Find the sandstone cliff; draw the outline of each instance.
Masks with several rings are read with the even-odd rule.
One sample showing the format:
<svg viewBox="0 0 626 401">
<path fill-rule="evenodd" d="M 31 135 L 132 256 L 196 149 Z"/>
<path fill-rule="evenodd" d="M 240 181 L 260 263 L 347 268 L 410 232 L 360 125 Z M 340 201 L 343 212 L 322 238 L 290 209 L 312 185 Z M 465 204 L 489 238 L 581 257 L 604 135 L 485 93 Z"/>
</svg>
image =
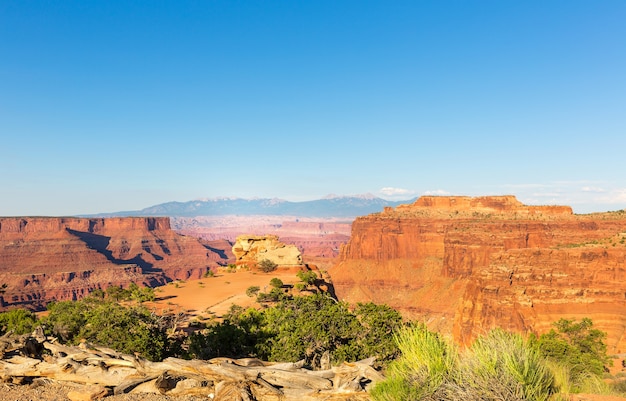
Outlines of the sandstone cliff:
<svg viewBox="0 0 626 401">
<path fill-rule="evenodd" d="M 225 255 L 206 245 L 202 245 L 197 239 L 177 234 L 171 230 L 168 218 L 28 218 L 0 218 L 0 283 L 8 284 L 0 299 L 0 307 L 20 306 L 40 307 L 51 300 L 78 299 L 97 288 L 104 289 L 112 285 L 127 285 L 132 282 L 156 286 L 175 279 L 199 278 L 209 269 L 220 264 Z"/>
<path fill-rule="evenodd" d="M 399 308 L 409 317 L 424 319 L 432 327 L 451 334 L 460 342 L 467 343 L 484 331 L 497 326 L 516 331 L 540 333 L 550 329 L 551 323 L 561 318 L 592 318 L 596 326 L 609 334 L 608 343 L 611 352 L 626 352 L 626 212 L 617 212 L 576 216 L 568 206 L 525 206 L 512 196 L 493 197 L 421 197 L 414 204 L 388 208 L 383 212 L 359 218 L 353 223 L 351 240 L 341 249 L 340 261 L 331 271 L 336 292 L 340 298 L 353 302 L 373 300 Z"/>
</svg>

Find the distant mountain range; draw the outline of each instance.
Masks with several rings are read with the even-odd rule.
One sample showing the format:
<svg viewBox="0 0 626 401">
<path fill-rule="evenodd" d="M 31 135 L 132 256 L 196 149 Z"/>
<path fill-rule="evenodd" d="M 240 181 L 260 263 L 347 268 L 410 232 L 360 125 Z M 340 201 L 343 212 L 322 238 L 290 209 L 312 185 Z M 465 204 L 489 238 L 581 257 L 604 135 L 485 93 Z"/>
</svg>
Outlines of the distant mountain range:
<svg viewBox="0 0 626 401">
<path fill-rule="evenodd" d="M 353 218 L 355 217 L 383 211 L 384 207 L 389 206 L 394 207 L 400 204 L 406 204 L 413 203 L 416 198 L 404 201 L 388 201 L 369 194 L 352 196 L 341 196 L 331 195 L 321 199 L 308 201 L 295 202 L 274 198 L 245 199 L 239 198 L 219 198 L 195 200 L 184 202 L 169 202 L 160 204 L 134 211 L 125 211 L 94 215 L 99 217 L 120 216 L 157 216 L 180 217 L 238 215 L 275 215 L 330 218 L 331 217 Z"/>
</svg>

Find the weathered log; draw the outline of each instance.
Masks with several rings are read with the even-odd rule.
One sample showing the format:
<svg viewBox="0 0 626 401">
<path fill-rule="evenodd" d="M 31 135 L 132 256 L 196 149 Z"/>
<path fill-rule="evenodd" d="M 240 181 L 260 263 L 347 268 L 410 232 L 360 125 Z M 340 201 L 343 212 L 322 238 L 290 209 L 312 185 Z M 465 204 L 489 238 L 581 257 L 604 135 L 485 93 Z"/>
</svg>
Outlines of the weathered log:
<svg viewBox="0 0 626 401">
<path fill-rule="evenodd" d="M 368 385 L 382 379 L 381 374 L 371 367 L 373 359 L 344 364 L 320 371 L 313 371 L 303 368 L 304 361 L 293 363 L 271 363 L 252 358 L 235 359 L 227 358 L 218 358 L 207 361 L 167 358 L 161 362 L 152 362 L 134 355 L 123 354 L 111 349 L 91 345 L 85 342 L 78 346 L 66 346 L 49 340 L 41 343 L 51 354 L 24 356 L 12 352 L 19 349 L 19 341 L 24 342 L 26 337 L 17 340 L 6 337 L 4 343 L 8 344 L 4 349 L 11 349 L 0 362 L 0 380 L 18 382 L 24 378 L 44 378 L 83 385 L 87 389 L 111 389 L 113 394 L 148 392 L 172 395 L 201 394 L 222 399 L 247 401 L 262 400 L 295 400 L 340 399 L 339 394 L 356 394 L 355 399 L 360 399 Z M 77 399 L 96 399 L 105 395 L 102 391 L 78 390 L 72 396 Z"/>
</svg>

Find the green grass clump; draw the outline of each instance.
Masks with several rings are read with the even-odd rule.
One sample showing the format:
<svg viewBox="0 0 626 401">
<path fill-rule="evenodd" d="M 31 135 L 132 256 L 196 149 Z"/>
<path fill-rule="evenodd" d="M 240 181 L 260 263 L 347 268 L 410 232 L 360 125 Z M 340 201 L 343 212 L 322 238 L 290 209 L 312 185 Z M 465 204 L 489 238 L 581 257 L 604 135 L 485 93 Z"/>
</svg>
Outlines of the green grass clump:
<svg viewBox="0 0 626 401">
<path fill-rule="evenodd" d="M 457 380 L 463 387 L 471 389 L 471 399 L 516 400 L 526 400 L 547 401 L 556 391 L 555 378 L 546 361 L 535 348 L 531 347 L 520 335 L 507 332 L 497 328 L 485 336 L 478 338 L 464 356 L 460 374 L 462 380 Z"/>
<path fill-rule="evenodd" d="M 470 348 L 460 351 L 436 334 L 430 332 L 423 326 L 417 326 L 400 332 L 396 339 L 402 353 L 401 357 L 390 365 L 387 373 L 388 379 L 376 385 L 370 394 L 375 401 L 434 400 L 468 401 L 475 400 L 521 400 L 548 401 L 557 391 L 554 375 L 536 348 L 530 346 L 521 336 L 500 330 L 495 330 L 476 340 Z"/>
<path fill-rule="evenodd" d="M 376 385 L 371 394 L 374 399 L 380 401 L 392 401 L 426 399 L 433 399 L 450 378 L 458 365 L 458 352 L 456 348 L 437 334 L 429 331 L 424 325 L 420 324 L 402 330 L 396 335 L 395 339 L 401 352 L 401 357 L 389 365 L 388 372 L 389 379 Z"/>
</svg>

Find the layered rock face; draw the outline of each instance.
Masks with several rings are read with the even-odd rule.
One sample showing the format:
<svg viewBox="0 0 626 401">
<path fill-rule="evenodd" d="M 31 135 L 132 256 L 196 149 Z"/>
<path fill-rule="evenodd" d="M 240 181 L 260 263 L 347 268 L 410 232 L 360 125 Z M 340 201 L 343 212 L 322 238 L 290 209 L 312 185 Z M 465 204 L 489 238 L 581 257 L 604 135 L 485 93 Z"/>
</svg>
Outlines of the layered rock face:
<svg viewBox="0 0 626 401">
<path fill-rule="evenodd" d="M 193 238 L 180 235 L 170 230 L 169 218 L 0 218 L 0 283 L 8 285 L 1 297 L 1 306 L 5 308 L 18 305 L 40 307 L 51 300 L 78 299 L 97 288 L 104 289 L 111 285 L 127 286 L 130 282 L 143 283 L 153 286 L 172 280 L 200 277 L 210 268 L 219 264 L 225 255 Z"/>
<path fill-rule="evenodd" d="M 331 271 L 337 296 L 351 302 L 370 301 L 386 303 L 401 310 L 406 316 L 425 320 L 431 327 L 452 334 L 460 343 L 467 343 L 493 326 L 526 333 L 541 333 L 550 329 L 553 322 L 561 318 L 591 317 L 596 327 L 608 333 L 608 344 L 611 352 L 626 352 L 626 213 L 619 212 L 583 215 L 574 215 L 568 206 L 525 206 L 512 196 L 493 197 L 422 197 L 413 204 L 390 208 L 381 213 L 359 218 L 353 224 L 351 240 L 342 249 L 339 262 Z"/>
<path fill-rule="evenodd" d="M 277 235 L 283 243 L 296 245 L 301 253 L 307 257 L 332 259 L 338 256 L 340 246 L 348 241 L 351 228 L 351 221 L 335 218 L 315 218 L 279 216 L 198 216 L 194 217 L 172 217 L 172 226 L 176 232 L 208 240 L 225 239 L 234 242 L 238 236 L 243 234 L 258 235 Z"/>
<path fill-rule="evenodd" d="M 248 235 L 239 235 L 232 248 L 232 251 L 235 256 L 237 265 L 255 266 L 260 262 L 266 259 L 271 261 L 280 266 L 302 266 L 303 264 L 300 252 L 296 246 L 292 245 L 287 245 L 280 241 L 277 236 L 271 235 L 262 236 Z"/>
</svg>

